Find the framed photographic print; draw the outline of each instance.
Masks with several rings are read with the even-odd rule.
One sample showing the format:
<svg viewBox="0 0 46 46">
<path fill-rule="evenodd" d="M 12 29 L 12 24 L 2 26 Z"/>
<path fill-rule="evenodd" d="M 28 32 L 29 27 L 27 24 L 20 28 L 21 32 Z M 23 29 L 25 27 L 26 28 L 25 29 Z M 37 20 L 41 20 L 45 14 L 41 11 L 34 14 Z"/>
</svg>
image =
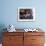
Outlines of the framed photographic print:
<svg viewBox="0 0 46 46">
<path fill-rule="evenodd" d="M 35 8 L 27 7 L 19 7 L 18 10 L 18 17 L 17 15 L 18 21 L 35 21 Z"/>
</svg>

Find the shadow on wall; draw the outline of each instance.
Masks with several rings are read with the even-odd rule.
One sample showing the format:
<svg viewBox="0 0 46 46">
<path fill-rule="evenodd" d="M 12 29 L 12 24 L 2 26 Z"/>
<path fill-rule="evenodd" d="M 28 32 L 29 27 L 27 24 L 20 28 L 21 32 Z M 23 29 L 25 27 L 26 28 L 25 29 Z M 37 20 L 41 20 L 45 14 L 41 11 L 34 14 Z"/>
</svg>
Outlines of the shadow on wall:
<svg viewBox="0 0 46 46">
<path fill-rule="evenodd" d="M 3 36 L 2 32 L 6 32 L 6 26 L 4 24 L 0 24 L 0 43 L 2 43 L 2 36 Z"/>
</svg>

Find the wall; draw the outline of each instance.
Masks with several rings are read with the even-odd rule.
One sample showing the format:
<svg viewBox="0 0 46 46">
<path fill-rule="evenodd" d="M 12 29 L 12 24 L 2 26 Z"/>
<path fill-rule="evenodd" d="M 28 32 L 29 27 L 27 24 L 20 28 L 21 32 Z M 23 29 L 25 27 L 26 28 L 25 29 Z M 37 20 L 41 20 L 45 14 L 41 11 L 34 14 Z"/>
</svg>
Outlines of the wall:
<svg viewBox="0 0 46 46">
<path fill-rule="evenodd" d="M 40 26 L 46 28 L 46 7 L 45 3 L 46 5 L 46 0 L 1 0 L 1 11 L 0 20 L 0 24 L 4 24 L 6 26 L 10 24 L 16 25 L 14 26 L 17 28 L 24 28 L 35 27 L 39 27 Z M 36 20 L 33 22 L 18 22 L 17 19 L 17 8 L 19 8 L 20 7 L 34 7 L 36 12 L 35 11 L 36 15 Z"/>
</svg>

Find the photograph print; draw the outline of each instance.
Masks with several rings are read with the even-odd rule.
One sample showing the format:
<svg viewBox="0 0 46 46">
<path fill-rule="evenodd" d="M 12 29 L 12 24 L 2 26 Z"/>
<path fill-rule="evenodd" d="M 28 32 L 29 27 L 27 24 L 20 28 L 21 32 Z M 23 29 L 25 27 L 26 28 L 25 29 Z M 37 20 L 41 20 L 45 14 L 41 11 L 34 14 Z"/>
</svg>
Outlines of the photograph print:
<svg viewBox="0 0 46 46">
<path fill-rule="evenodd" d="M 35 19 L 35 9 L 30 7 L 25 7 L 27 8 L 23 7 L 22 8 L 18 8 L 18 21 L 34 21 Z"/>
</svg>

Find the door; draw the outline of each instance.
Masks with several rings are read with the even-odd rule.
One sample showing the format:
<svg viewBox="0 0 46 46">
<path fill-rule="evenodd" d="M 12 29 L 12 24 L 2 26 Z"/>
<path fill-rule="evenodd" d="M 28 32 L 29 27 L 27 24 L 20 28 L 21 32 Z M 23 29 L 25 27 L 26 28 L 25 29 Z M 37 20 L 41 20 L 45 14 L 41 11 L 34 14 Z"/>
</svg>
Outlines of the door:
<svg viewBox="0 0 46 46">
<path fill-rule="evenodd" d="M 12 33 L 8 32 L 10 33 L 4 36 L 3 37 L 3 46 L 23 46 L 23 33 Z M 13 34 L 14 34 L 14 35 L 13 36 Z"/>
</svg>

